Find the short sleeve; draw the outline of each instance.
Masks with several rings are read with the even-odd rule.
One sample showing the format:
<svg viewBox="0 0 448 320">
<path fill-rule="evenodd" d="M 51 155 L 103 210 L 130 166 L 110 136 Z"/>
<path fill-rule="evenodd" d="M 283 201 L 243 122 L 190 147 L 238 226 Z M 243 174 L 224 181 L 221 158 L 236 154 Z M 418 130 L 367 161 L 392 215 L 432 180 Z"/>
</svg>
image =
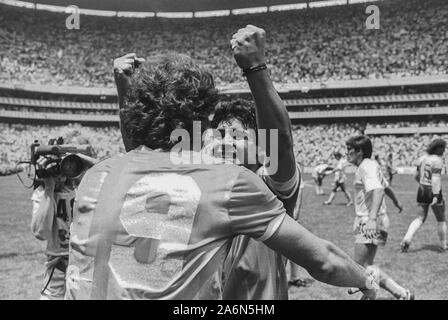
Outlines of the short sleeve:
<svg viewBox="0 0 448 320">
<path fill-rule="evenodd" d="M 286 211 L 283 206 L 282 202 L 272 193 L 263 181 L 255 174 L 247 169 L 243 169 L 236 179 L 230 194 L 228 211 L 232 232 L 236 235 L 247 235 L 259 241 L 264 241 L 270 238 L 278 229 L 286 215 Z"/>
<path fill-rule="evenodd" d="M 360 171 L 361 177 L 361 179 L 364 185 L 365 191 L 367 192 L 371 191 L 375 189 L 384 189 L 384 187 L 382 183 L 382 174 L 381 172 L 378 164 L 372 161 L 368 161 L 368 162 L 365 161 L 362 165 L 362 167 Z"/>
<path fill-rule="evenodd" d="M 42 186 L 38 186 L 33 192 L 31 198 L 31 200 L 35 202 L 39 202 L 41 199 L 44 193 L 44 187 Z"/>
<path fill-rule="evenodd" d="M 441 159 L 437 159 L 434 163 L 431 169 L 431 172 L 434 174 L 440 174 L 442 173 L 443 165 L 443 161 Z"/>
<path fill-rule="evenodd" d="M 288 199 L 292 197 L 300 186 L 301 176 L 300 170 L 297 164 L 296 169 L 293 176 L 288 180 L 284 182 L 278 182 L 271 178 L 271 176 L 267 175 L 267 171 L 264 166 L 259 169 L 257 173 L 263 180 L 280 199 Z"/>
<path fill-rule="evenodd" d="M 34 190 L 31 197 L 32 205 L 32 214 L 35 215 L 36 215 L 39 208 L 40 203 L 45 191 L 43 186 L 40 186 Z"/>
</svg>

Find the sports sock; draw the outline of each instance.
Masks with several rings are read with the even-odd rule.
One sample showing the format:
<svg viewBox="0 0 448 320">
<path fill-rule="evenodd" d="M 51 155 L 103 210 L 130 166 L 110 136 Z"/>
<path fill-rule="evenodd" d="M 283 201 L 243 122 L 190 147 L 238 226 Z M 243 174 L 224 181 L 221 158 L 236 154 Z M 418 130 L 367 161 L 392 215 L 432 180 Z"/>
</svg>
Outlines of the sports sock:
<svg viewBox="0 0 448 320">
<path fill-rule="evenodd" d="M 420 228 L 423 223 L 421 219 L 417 218 L 418 219 L 414 219 L 410 225 L 406 234 L 403 240 L 407 242 L 410 242 L 412 239 L 417 230 Z"/>
<path fill-rule="evenodd" d="M 394 297 L 399 298 L 404 297 L 406 294 L 406 289 L 401 286 L 386 274 L 384 272 L 380 271 L 380 286 L 384 289 L 391 293 Z"/>
<path fill-rule="evenodd" d="M 447 227 L 445 222 L 438 222 L 437 229 L 438 234 L 440 242 L 441 247 L 445 249 L 447 245 L 446 239 Z"/>
</svg>

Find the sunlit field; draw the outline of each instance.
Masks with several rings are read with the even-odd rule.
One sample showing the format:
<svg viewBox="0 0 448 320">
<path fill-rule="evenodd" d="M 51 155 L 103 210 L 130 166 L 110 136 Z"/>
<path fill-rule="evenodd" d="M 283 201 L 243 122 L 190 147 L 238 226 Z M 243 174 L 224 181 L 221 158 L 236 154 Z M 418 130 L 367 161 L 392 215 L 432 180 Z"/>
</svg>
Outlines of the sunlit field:
<svg viewBox="0 0 448 320">
<path fill-rule="evenodd" d="M 448 299 L 448 253 L 437 253 L 438 242 L 435 217 L 430 213 L 426 223 L 418 232 L 407 254 L 400 253 L 399 244 L 416 211 L 415 196 L 416 184 L 410 175 L 395 176 L 393 186 L 405 208 L 403 214 L 398 214 L 392 203 L 388 200 L 388 209 L 391 223 L 388 242 L 384 248 L 380 248 L 377 255 L 376 264 L 392 276 L 398 282 L 414 291 L 417 299 Z M 30 201 L 31 191 L 20 184 L 16 176 L 0 177 L 0 299 L 37 299 L 44 269 L 44 243 L 34 238 L 30 230 L 31 205 Z M 324 182 L 326 196 L 316 196 L 310 175 L 306 175 L 301 218 L 303 225 L 319 236 L 335 243 L 351 255 L 353 255 L 353 246 L 352 226 L 354 215 L 354 207 L 346 207 L 344 194 L 338 194 L 332 206 L 325 206 L 321 203 L 327 199 L 333 177 L 328 177 Z M 290 299 L 360 299 L 360 294 L 348 295 L 347 290 L 313 282 L 308 288 L 290 287 Z M 380 295 L 380 299 L 392 299 L 390 295 L 383 291 Z M 352 188 L 352 176 L 349 176 L 348 187 Z M 448 189 L 447 179 L 444 179 L 444 190 Z M 304 270 L 304 277 L 309 277 Z"/>
</svg>

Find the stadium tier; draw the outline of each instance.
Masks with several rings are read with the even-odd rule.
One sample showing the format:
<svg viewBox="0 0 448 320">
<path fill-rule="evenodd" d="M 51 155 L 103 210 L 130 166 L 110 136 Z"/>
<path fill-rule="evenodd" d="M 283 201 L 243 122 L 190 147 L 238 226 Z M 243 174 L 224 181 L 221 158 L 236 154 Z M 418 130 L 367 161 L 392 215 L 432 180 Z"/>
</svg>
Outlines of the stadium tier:
<svg viewBox="0 0 448 320">
<path fill-rule="evenodd" d="M 65 14 L 31 10 L 0 5 L 0 119 L 3 136 L 0 144 L 3 148 L 0 164 L 4 169 L 13 167 L 16 161 L 26 159 L 30 143 L 36 139 L 45 141 L 64 131 L 67 124 L 75 125 L 80 134 L 87 136 L 102 158 L 123 150 L 119 135 L 116 96 L 111 68 L 113 59 L 127 52 L 136 52 L 146 57 L 173 51 L 186 53 L 212 71 L 219 88 L 221 99 L 228 100 L 236 97 L 251 98 L 250 92 L 231 55 L 228 42 L 234 29 L 250 23 L 265 28 L 267 32 L 268 67 L 295 127 L 295 147 L 297 158 L 304 166 L 312 166 L 329 159 L 335 148 L 345 149 L 343 143 L 349 135 L 362 132 L 373 136 L 379 154 L 384 156 L 392 150 L 399 150 L 394 160 L 397 166 L 411 166 L 429 138 L 440 134 L 446 137 L 448 117 L 448 25 L 448 2 L 443 0 L 398 0 L 379 3 L 381 10 L 381 30 L 364 30 L 365 4 L 262 14 L 195 19 L 129 18 L 81 16 L 81 30 L 65 29 Z"/>
</svg>

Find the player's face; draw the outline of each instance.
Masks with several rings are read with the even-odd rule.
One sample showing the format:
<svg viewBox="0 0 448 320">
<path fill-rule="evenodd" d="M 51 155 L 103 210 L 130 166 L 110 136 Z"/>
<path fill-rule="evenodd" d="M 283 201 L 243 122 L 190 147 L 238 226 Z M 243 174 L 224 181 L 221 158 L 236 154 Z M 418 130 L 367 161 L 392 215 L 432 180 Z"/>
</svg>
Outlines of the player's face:
<svg viewBox="0 0 448 320">
<path fill-rule="evenodd" d="M 239 119 L 233 119 L 229 121 L 220 123 L 216 129 L 217 129 L 220 134 L 218 138 L 219 145 L 216 150 L 216 154 L 220 155 L 224 158 L 229 160 L 230 162 L 245 166 L 250 168 L 252 165 L 256 165 L 257 156 L 257 149 L 255 131 L 253 130 L 248 130 Z M 216 144 L 216 137 L 214 140 Z"/>
<path fill-rule="evenodd" d="M 357 166 L 359 165 L 362 160 L 362 152 L 356 152 L 355 149 L 351 148 L 348 148 L 347 151 L 347 158 L 348 162 Z"/>
</svg>

